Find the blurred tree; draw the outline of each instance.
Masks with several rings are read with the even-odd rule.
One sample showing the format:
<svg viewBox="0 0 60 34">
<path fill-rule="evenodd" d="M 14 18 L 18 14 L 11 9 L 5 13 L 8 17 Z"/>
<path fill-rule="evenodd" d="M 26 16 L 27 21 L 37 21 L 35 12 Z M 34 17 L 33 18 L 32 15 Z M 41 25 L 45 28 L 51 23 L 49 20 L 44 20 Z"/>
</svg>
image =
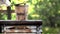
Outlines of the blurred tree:
<svg viewBox="0 0 60 34">
<path fill-rule="evenodd" d="M 34 5 L 34 13 L 32 14 L 36 14 L 35 13 L 39 15 L 40 15 L 38 19 L 43 19 L 44 23 L 42 24 L 47 25 L 48 25 L 52 27 L 55 27 L 55 24 L 60 24 L 59 21 L 60 23 L 60 0 L 29 0 L 32 5 Z M 30 18 L 35 19 L 37 18 L 30 17 Z M 31 14 L 30 13 L 30 15 L 31 15 Z M 35 17 L 36 17 L 36 16 L 35 15 Z"/>
</svg>

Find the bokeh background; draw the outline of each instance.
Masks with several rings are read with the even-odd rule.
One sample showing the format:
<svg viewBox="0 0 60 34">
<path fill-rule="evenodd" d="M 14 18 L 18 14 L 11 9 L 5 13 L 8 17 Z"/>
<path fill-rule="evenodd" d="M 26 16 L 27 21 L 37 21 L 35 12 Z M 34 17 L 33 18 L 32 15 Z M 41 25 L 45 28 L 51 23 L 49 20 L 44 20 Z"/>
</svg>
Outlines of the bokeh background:
<svg viewBox="0 0 60 34">
<path fill-rule="evenodd" d="M 43 20 L 42 28 L 43 32 L 42 34 L 60 34 L 60 0 L 11 0 L 11 10 L 15 10 L 15 4 L 24 3 L 26 3 L 28 6 L 28 12 L 27 15 L 28 13 L 28 18 L 26 19 L 31 20 Z M 0 11 L 0 20 L 7 20 L 7 13 L 1 13 Z M 0 10 L 7 10 L 6 6 L 7 7 L 5 4 L 1 4 L 3 5 L 0 5 Z M 16 20 L 16 13 L 12 13 L 11 16 L 11 20 Z"/>
</svg>

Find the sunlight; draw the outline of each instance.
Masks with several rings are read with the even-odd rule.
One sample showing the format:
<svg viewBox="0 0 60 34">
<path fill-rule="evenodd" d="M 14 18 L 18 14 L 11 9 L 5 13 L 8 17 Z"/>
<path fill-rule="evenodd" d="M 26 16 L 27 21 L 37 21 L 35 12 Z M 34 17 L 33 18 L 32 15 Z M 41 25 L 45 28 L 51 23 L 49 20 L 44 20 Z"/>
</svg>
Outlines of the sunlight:
<svg viewBox="0 0 60 34">
<path fill-rule="evenodd" d="M 34 14 L 30 16 L 34 17 L 39 17 L 39 15 L 37 14 Z"/>
<path fill-rule="evenodd" d="M 29 3 L 28 10 L 28 14 L 35 12 L 33 11 L 34 5 L 30 4 Z"/>
<path fill-rule="evenodd" d="M 57 12 L 60 13 L 60 11 Z"/>
<path fill-rule="evenodd" d="M 44 29 L 47 31 L 50 29 L 47 27 Z"/>
<path fill-rule="evenodd" d="M 29 0 L 18 0 L 20 4 L 21 3 L 25 3 Z"/>
<path fill-rule="evenodd" d="M 36 4 L 37 2 L 37 0 L 32 0 L 32 4 Z"/>
</svg>

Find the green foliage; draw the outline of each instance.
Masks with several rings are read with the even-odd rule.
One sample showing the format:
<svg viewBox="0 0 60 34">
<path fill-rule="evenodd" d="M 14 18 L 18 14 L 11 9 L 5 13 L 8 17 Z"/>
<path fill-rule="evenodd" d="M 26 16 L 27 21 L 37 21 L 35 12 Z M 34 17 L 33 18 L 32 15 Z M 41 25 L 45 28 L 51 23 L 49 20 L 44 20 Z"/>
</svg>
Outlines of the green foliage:
<svg viewBox="0 0 60 34">
<path fill-rule="evenodd" d="M 42 34 L 59 34 L 60 30 L 60 28 L 59 27 L 55 28 L 48 27 L 44 27 L 42 28 L 43 32 Z M 52 32 L 52 30 L 53 30 L 53 31 Z"/>
<path fill-rule="evenodd" d="M 59 21 L 60 23 L 60 18 L 59 20 L 60 16 L 60 13 L 58 13 L 60 9 L 60 4 L 59 0 L 40 0 L 42 1 L 36 0 L 31 0 L 34 1 L 30 3 L 33 5 L 34 5 L 34 10 L 33 8 L 34 12 L 34 13 L 30 15 L 36 14 L 40 15 L 38 18 L 38 19 L 42 19 L 44 22 L 43 21 L 44 26 L 45 24 L 50 26 L 52 27 L 53 25 L 55 28 L 55 24 L 60 24 Z M 37 19 L 37 18 L 31 17 L 29 18 L 36 19 Z M 36 1 L 36 2 L 35 3 L 35 1 Z M 50 24 L 51 25 L 49 25 L 49 24 Z"/>
<path fill-rule="evenodd" d="M 3 13 L 0 13 L 0 20 L 7 20 L 7 15 Z"/>
<path fill-rule="evenodd" d="M 16 13 L 12 13 L 11 16 L 11 20 L 16 20 Z"/>
</svg>

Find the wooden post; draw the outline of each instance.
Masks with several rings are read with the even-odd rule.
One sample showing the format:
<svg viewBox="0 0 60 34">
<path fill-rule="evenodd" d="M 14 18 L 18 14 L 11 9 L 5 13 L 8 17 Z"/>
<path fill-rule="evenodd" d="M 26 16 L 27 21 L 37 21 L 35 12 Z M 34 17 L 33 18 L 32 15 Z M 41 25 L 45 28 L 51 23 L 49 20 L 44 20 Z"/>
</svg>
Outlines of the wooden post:
<svg viewBox="0 0 60 34">
<path fill-rule="evenodd" d="M 11 7 L 9 6 L 7 6 L 7 19 L 10 20 L 11 20 Z"/>
<path fill-rule="evenodd" d="M 9 4 L 7 4 L 7 19 L 10 20 L 11 20 L 11 8 Z M 7 0 L 10 1 L 12 0 Z"/>
<path fill-rule="evenodd" d="M 0 33 L 2 33 L 2 27 L 0 25 Z"/>
</svg>

